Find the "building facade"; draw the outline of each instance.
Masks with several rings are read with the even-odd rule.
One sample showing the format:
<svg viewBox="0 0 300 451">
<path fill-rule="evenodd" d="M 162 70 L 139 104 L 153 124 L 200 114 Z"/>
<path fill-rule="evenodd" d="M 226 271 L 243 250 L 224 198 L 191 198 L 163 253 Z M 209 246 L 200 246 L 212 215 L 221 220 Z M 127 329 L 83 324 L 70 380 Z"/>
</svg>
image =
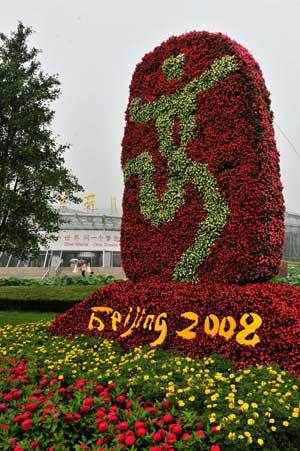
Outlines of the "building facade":
<svg viewBox="0 0 300 451">
<path fill-rule="evenodd" d="M 93 213 L 64 208 L 61 213 L 63 220 L 63 224 L 59 233 L 57 240 L 52 242 L 47 249 L 41 249 L 40 253 L 37 257 L 22 261 L 15 257 L 0 252 L 0 267 L 20 267 L 24 266 L 37 267 L 55 267 L 60 265 L 63 267 L 69 267 L 77 260 L 79 264 L 84 261 L 90 263 L 91 267 L 121 267 L 120 240 L 121 217 L 97 212 Z M 300 215 L 293 212 L 287 212 L 285 220 L 286 232 L 283 258 L 286 260 L 300 260 Z"/>
</svg>

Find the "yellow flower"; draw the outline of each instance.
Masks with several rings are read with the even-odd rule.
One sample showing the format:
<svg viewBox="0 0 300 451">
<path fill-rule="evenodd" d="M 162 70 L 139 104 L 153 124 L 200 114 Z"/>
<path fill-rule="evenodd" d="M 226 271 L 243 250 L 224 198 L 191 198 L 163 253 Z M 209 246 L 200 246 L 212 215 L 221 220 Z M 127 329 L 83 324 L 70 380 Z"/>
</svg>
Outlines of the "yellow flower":
<svg viewBox="0 0 300 451">
<path fill-rule="evenodd" d="M 185 402 L 183 400 L 179 400 L 178 403 L 179 407 L 183 407 L 185 404 Z"/>
<path fill-rule="evenodd" d="M 188 400 L 192 402 L 195 401 L 195 396 L 191 396 L 187 399 L 190 399 Z"/>
<path fill-rule="evenodd" d="M 241 411 L 243 412 L 247 412 L 249 408 L 249 404 L 248 403 L 244 403 L 240 408 Z"/>
<path fill-rule="evenodd" d="M 261 446 L 263 446 L 264 442 L 264 440 L 260 438 L 257 440 L 257 443 Z"/>
<path fill-rule="evenodd" d="M 63 380 L 64 379 L 64 375 L 59 375 L 58 378 L 59 380 Z"/>
<path fill-rule="evenodd" d="M 247 424 L 250 425 L 254 425 L 255 424 L 255 420 L 251 418 L 249 420 L 248 418 Z"/>
<path fill-rule="evenodd" d="M 251 436 L 250 432 L 246 431 L 245 430 L 244 435 L 247 437 L 251 437 Z"/>
<path fill-rule="evenodd" d="M 271 430 L 274 432 L 278 429 L 274 426 L 271 426 Z"/>
<path fill-rule="evenodd" d="M 233 432 L 229 432 L 228 436 L 229 440 L 235 440 L 236 436 L 237 435 Z"/>
<path fill-rule="evenodd" d="M 282 422 L 283 426 L 287 427 L 288 425 L 289 427 L 289 422 L 288 421 L 284 421 Z"/>
</svg>

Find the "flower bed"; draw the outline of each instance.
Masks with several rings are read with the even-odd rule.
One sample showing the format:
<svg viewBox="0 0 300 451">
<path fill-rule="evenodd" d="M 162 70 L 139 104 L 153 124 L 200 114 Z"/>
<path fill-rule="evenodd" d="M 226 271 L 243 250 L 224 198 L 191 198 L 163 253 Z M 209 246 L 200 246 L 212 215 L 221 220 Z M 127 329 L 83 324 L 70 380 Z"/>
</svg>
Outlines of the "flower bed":
<svg viewBox="0 0 300 451">
<path fill-rule="evenodd" d="M 141 344 L 148 344 L 177 350 L 191 356 L 203 357 L 217 352 L 233 360 L 242 366 L 258 363 L 265 364 L 276 362 L 281 366 L 299 376 L 300 372 L 300 293 L 298 289 L 288 285 L 267 283 L 251 284 L 246 286 L 207 284 L 207 285 L 178 282 L 161 283 L 154 281 L 135 283 L 128 281 L 118 282 L 97 291 L 91 296 L 73 307 L 67 312 L 54 320 L 48 330 L 55 335 L 73 336 L 77 334 L 98 335 L 118 340 L 126 349 Z"/>
<path fill-rule="evenodd" d="M 49 337 L 46 323 L 11 326 L 0 329 L 0 440 L 4 450 L 26 451 L 30 449 L 58 451 L 65 449 L 114 450 L 123 449 L 141 449 L 157 451 L 165 449 L 218 450 L 296 450 L 299 442 L 299 382 L 286 372 L 275 366 L 255 366 L 251 368 L 235 369 L 230 362 L 215 356 L 200 360 L 176 355 L 158 349 L 136 348 L 126 353 L 111 341 L 85 337 L 76 337 L 72 340 L 61 337 Z"/>
</svg>

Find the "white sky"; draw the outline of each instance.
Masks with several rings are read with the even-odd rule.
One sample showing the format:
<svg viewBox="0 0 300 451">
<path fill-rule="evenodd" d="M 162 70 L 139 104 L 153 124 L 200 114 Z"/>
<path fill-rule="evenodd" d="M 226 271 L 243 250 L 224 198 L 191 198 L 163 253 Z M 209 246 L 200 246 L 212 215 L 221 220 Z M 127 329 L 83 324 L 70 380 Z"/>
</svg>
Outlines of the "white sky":
<svg viewBox="0 0 300 451">
<path fill-rule="evenodd" d="M 62 95 L 55 105 L 57 113 L 53 127 L 55 132 L 61 136 L 61 141 L 71 143 L 71 148 L 66 155 L 66 163 L 78 177 L 85 190 L 95 192 L 97 208 L 109 208 L 111 195 L 115 195 L 119 206 L 122 198 L 123 180 L 120 165 L 121 140 L 123 135 L 124 113 L 127 104 L 129 83 L 135 67 L 145 53 L 150 51 L 170 36 L 194 30 L 221 31 L 241 43 L 252 53 L 261 66 L 271 97 L 275 120 L 294 145 L 300 156 L 300 61 L 299 57 L 300 39 L 300 0 L 294 0 L 84 0 L 0 0 L 0 29 L 4 34 L 16 29 L 18 20 L 36 30 L 31 43 L 44 51 L 40 57 L 44 70 L 50 73 L 58 73 L 62 84 Z M 278 148 L 281 156 L 281 171 L 287 209 L 300 212 L 300 160 L 279 130 L 275 127 Z"/>
</svg>

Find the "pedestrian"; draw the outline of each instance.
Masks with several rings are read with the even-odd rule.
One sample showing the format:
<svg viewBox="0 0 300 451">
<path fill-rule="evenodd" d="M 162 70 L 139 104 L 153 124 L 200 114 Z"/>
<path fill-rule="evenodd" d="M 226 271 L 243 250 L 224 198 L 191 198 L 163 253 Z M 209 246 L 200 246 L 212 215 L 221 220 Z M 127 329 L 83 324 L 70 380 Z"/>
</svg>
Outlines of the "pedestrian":
<svg viewBox="0 0 300 451">
<path fill-rule="evenodd" d="M 87 264 L 84 262 L 81 267 L 81 274 L 84 278 L 86 273 L 87 268 Z"/>
</svg>

